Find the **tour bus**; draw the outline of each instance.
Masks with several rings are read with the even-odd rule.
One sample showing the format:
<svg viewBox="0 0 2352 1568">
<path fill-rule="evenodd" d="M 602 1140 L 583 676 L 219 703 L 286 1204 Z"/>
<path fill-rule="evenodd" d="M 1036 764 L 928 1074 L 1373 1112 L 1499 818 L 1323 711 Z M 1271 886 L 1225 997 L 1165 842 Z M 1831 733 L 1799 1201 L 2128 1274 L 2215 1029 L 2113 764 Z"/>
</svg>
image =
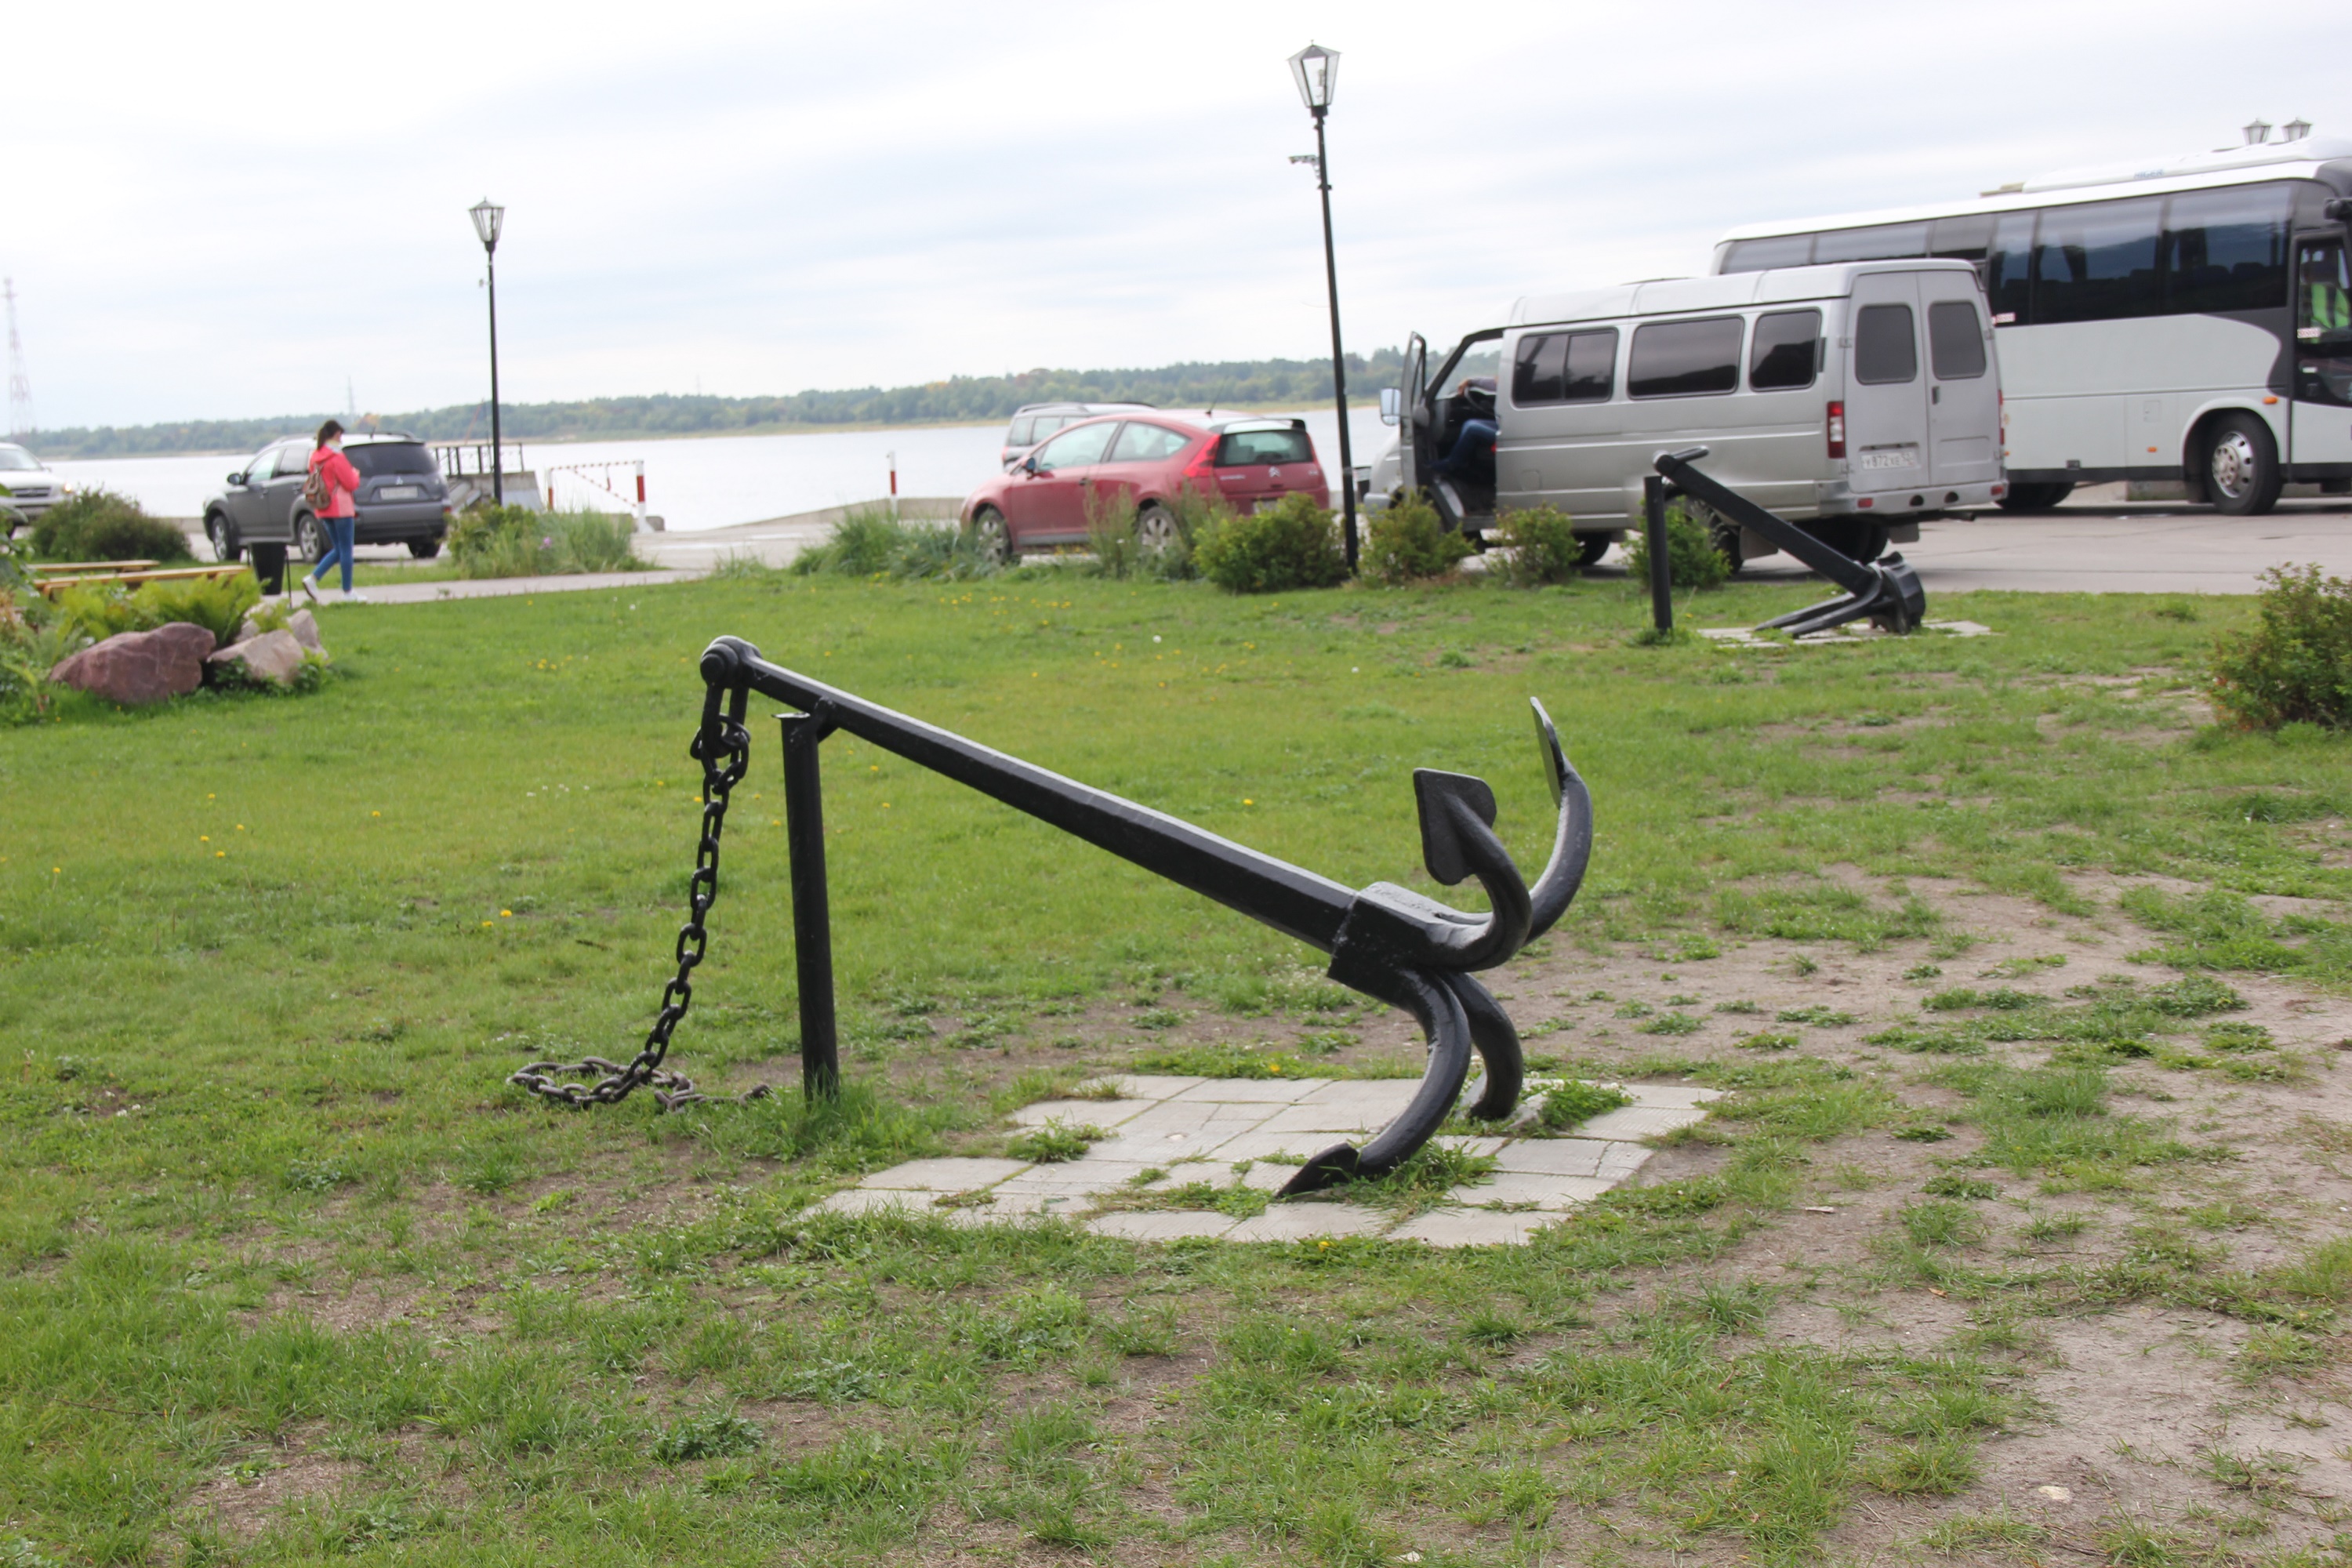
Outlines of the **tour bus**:
<svg viewBox="0 0 2352 1568">
<path fill-rule="evenodd" d="M 1371 480 L 1383 498 L 1425 490 L 1449 527 L 1477 535 L 1502 511 L 1549 504 L 1571 517 L 1588 565 L 1641 518 L 1644 481 L 1657 452 L 1704 444 L 1710 475 L 1859 560 L 1874 560 L 1891 542 L 1916 541 L 1919 519 L 1953 509 L 1989 506 L 2000 498 L 2000 387 L 1982 293 L 1967 262 L 1897 259 L 1652 281 L 1517 300 L 1505 325 L 1469 334 L 1431 375 L 1423 339 L 1408 339 L 1402 387 L 1384 390 L 1381 414 L 1401 434 Z M 1733 566 L 1775 549 L 1759 536 L 1708 518 Z M 1491 454 L 1478 429 L 1462 440 L 1465 420 L 1493 421 Z"/>
<path fill-rule="evenodd" d="M 2169 479 L 2230 514 L 2268 511 L 2285 482 L 2315 482 L 2326 494 L 2352 492 L 2352 276 L 2347 276 L 2346 220 L 2352 208 L 2352 141 L 2316 136 L 2298 122 L 2277 142 L 2260 121 L 2247 128 L 2247 144 L 2146 166 L 2060 172 L 2006 186 L 1971 201 L 1732 229 L 1717 247 L 1712 272 L 1721 275 L 1883 258 L 1958 258 L 1979 268 L 1992 317 L 2007 413 L 2008 508 L 2052 507 L 2076 485 L 2122 479 Z"/>
</svg>

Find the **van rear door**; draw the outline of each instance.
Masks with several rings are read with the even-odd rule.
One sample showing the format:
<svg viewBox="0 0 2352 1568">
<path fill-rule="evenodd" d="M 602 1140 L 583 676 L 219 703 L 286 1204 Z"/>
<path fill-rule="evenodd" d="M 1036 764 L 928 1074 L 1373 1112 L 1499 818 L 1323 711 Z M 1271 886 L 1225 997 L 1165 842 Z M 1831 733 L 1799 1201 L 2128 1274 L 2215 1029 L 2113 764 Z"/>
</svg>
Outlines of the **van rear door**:
<svg viewBox="0 0 2352 1568">
<path fill-rule="evenodd" d="M 1849 374 L 1845 403 L 1852 489 L 1858 498 L 1903 493 L 1874 510 L 1908 510 L 1910 494 L 1923 494 L 1932 481 L 1929 451 L 1929 396 L 1922 351 L 1919 279 L 1916 272 L 1864 272 L 1853 279 L 1847 333 Z"/>
<path fill-rule="evenodd" d="M 1916 274 L 1926 321 L 1929 366 L 1930 484 L 1937 492 L 1928 497 L 1929 505 L 1943 505 L 1946 492 L 1958 487 L 1990 484 L 2000 479 L 1999 382 L 1994 367 L 1991 336 L 1974 279 L 1966 273 L 1939 271 Z"/>
</svg>

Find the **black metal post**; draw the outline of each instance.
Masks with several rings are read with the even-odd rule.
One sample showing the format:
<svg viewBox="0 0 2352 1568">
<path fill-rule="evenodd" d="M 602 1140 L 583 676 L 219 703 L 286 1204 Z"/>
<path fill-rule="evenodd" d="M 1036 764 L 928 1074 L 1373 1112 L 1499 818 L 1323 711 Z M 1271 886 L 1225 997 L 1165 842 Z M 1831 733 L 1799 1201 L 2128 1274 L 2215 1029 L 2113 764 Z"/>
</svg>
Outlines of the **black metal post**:
<svg viewBox="0 0 2352 1568">
<path fill-rule="evenodd" d="M 1335 257 L 1325 135 L 1325 109 L 1313 111 L 1317 140 L 1317 164 L 1325 243 L 1340 463 L 1340 487 L 1343 492 L 1345 556 L 1350 575 L 1358 570 L 1360 553 L 1357 501 L 1348 412 L 1341 327 L 1337 289 Z"/>
<path fill-rule="evenodd" d="M 831 718 L 816 715 L 782 716 L 786 820 L 797 977 L 804 1097 L 810 1100 L 835 1098 L 840 1081 L 819 754 L 821 742 L 833 727 Z"/>
<path fill-rule="evenodd" d="M 1654 627 L 1660 634 L 1673 630 L 1671 565 L 1667 535 L 1664 479 L 1655 474 L 1645 477 L 1643 483 L 1645 542 Z"/>
<path fill-rule="evenodd" d="M 489 348 L 492 433 L 493 437 L 493 491 L 495 503 L 503 506 L 502 461 L 499 414 L 499 399 L 496 340 L 494 242 L 486 246 L 486 270 L 488 302 Z"/>
</svg>

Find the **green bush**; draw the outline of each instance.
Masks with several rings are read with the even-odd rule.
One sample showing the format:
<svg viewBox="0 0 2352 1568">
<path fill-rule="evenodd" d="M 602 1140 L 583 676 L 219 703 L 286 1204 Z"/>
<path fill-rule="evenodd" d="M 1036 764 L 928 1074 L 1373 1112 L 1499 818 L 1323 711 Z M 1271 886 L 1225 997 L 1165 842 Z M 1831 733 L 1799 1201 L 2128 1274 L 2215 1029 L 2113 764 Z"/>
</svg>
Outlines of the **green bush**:
<svg viewBox="0 0 2352 1568">
<path fill-rule="evenodd" d="M 125 632 L 149 630 L 166 624 L 184 622 L 201 626 L 212 633 L 218 647 L 232 644 L 246 615 L 262 597 L 256 578 L 248 570 L 226 577 L 148 583 L 129 593 L 114 584 L 66 589 L 59 597 L 59 617 L 95 641 Z"/>
<path fill-rule="evenodd" d="M 1267 593 L 1335 585 L 1347 579 L 1347 565 L 1330 510 L 1315 506 L 1307 496 L 1294 491 L 1272 508 L 1262 508 L 1247 516 L 1225 517 L 1205 531 L 1195 542 L 1195 557 L 1202 574 L 1218 585 L 1234 593 Z"/>
<path fill-rule="evenodd" d="M 1439 514 L 1422 493 L 1416 492 L 1372 516 L 1362 563 L 1364 573 L 1391 586 L 1445 574 L 1472 552 L 1472 544 L 1459 533 L 1445 531 Z"/>
<path fill-rule="evenodd" d="M 2352 580 L 2323 576 L 2316 563 L 2298 568 L 2274 567 L 2264 573 L 2265 584 L 2257 599 L 2258 623 L 2251 631 L 2219 638 L 2210 659 L 2210 690 L 2216 708 L 2246 729 L 2274 730 L 2292 722 L 2308 722 L 2333 729 L 2352 729 Z"/>
<path fill-rule="evenodd" d="M 591 511 L 538 512 L 518 506 L 490 506 L 469 510 L 458 517 L 450 528 L 446 542 L 459 576 L 476 578 L 568 574 L 647 569 L 647 564 L 634 553 L 634 522 L 626 516 Z"/>
<path fill-rule="evenodd" d="M 173 523 L 150 516 L 132 500 L 101 488 L 81 491 L 50 508 L 33 522 L 30 537 L 35 555 L 49 561 L 108 561 L 149 560 L 163 563 L 192 561 L 194 556 L 185 535 Z"/>
<path fill-rule="evenodd" d="M 1488 555 L 1491 574 L 1511 584 L 1531 587 L 1565 582 L 1580 575 L 1582 547 L 1569 515 L 1548 505 L 1500 513 L 1492 541 L 1502 552 Z"/>
<path fill-rule="evenodd" d="M 954 525 L 896 520 L 883 508 L 859 508 L 847 513 L 824 544 L 803 551 L 792 563 L 791 573 L 803 576 L 828 574 L 866 577 L 967 579 L 990 575 L 999 565 Z"/>
<path fill-rule="evenodd" d="M 1716 548 L 1710 530 L 1678 504 L 1668 507 L 1666 524 L 1669 573 L 1673 587 L 1684 589 L 1711 589 L 1722 585 L 1732 574 L 1731 562 Z M 1629 578 L 1638 584 L 1647 583 L 1649 563 L 1646 529 L 1633 532 L 1628 552 Z"/>
</svg>

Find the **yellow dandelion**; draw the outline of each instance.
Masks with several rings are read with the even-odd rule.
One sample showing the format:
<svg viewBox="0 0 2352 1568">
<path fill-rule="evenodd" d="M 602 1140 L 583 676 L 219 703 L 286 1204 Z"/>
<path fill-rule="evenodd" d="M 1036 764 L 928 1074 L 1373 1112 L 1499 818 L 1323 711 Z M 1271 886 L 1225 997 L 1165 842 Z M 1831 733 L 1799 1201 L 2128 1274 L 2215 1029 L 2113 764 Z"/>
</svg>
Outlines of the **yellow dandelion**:
<svg viewBox="0 0 2352 1568">
<path fill-rule="evenodd" d="M 501 918 L 511 918 L 512 913 L 511 910 L 506 909 L 502 909 L 500 912 Z"/>
</svg>

